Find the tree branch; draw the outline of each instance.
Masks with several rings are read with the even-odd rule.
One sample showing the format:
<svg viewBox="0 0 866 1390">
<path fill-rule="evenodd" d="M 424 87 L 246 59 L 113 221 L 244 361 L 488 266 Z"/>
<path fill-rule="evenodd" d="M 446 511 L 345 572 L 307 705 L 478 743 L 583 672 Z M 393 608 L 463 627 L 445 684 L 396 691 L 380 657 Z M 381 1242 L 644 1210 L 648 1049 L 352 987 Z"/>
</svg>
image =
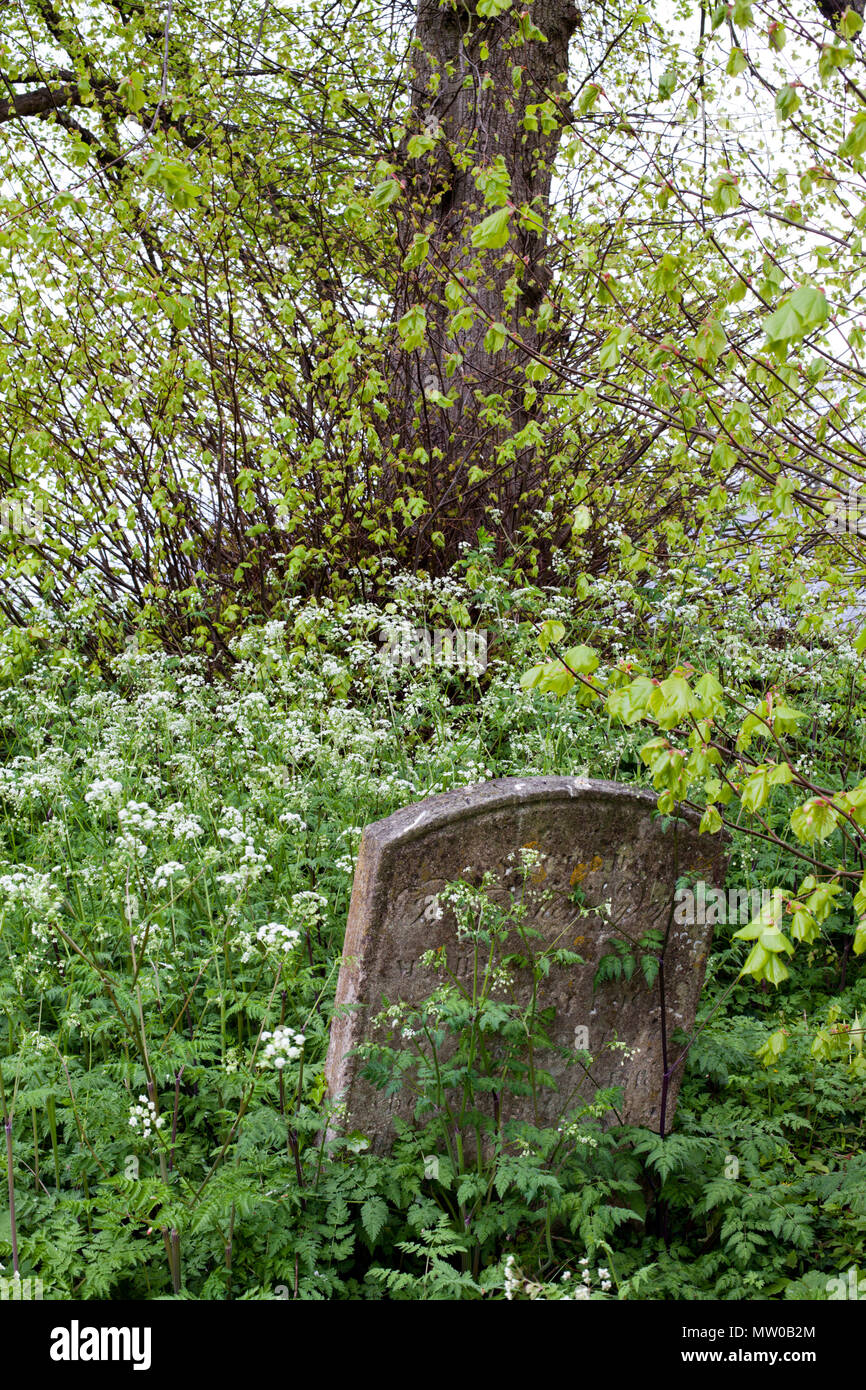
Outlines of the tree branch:
<svg viewBox="0 0 866 1390">
<path fill-rule="evenodd" d="M 77 84 L 68 83 L 57 87 L 44 86 L 36 90 L 19 95 L 14 95 L 7 100 L 0 101 L 0 124 L 20 117 L 38 116 L 43 117 L 69 106 L 82 105 L 82 97 Z"/>
</svg>

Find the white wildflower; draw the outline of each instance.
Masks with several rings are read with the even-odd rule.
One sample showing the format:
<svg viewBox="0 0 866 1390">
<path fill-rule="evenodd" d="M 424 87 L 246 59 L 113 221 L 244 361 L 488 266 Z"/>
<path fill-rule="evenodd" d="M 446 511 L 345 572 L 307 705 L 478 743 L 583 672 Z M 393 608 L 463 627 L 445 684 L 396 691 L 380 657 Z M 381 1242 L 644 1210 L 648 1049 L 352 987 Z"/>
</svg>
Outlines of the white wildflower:
<svg viewBox="0 0 866 1390">
<path fill-rule="evenodd" d="M 283 1069 L 288 1061 L 300 1058 L 305 1040 L 305 1035 L 287 1026 L 279 1026 L 272 1032 L 263 1032 L 260 1039 L 265 1045 L 258 1065 L 264 1068 L 273 1067 L 279 1070 Z"/>
<path fill-rule="evenodd" d="M 113 779 L 108 778 L 104 779 L 97 779 L 93 781 L 85 794 L 84 800 L 88 803 L 97 803 L 101 805 L 105 805 L 117 800 L 122 793 L 123 789 L 122 783 Z"/>
<path fill-rule="evenodd" d="M 144 1138 L 148 1138 L 154 1131 L 163 1128 L 164 1118 L 157 1115 L 156 1104 L 143 1094 L 138 1096 L 138 1103 L 131 1106 L 129 1126 L 135 1129 L 140 1129 Z"/>
</svg>

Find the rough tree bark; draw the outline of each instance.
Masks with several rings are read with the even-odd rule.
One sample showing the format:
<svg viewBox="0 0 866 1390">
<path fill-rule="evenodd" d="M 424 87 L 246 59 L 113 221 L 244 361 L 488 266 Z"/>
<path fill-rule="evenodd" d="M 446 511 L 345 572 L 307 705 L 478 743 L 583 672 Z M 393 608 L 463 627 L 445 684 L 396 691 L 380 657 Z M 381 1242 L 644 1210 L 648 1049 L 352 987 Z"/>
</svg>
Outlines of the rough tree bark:
<svg viewBox="0 0 866 1390">
<path fill-rule="evenodd" d="M 545 315 L 538 316 L 552 276 L 546 260 L 552 166 L 567 106 L 568 43 L 580 17 L 572 0 L 539 0 L 506 9 L 495 0 L 418 0 L 411 92 L 411 116 L 400 171 L 405 190 L 399 238 L 403 255 L 424 235 L 430 247 L 422 263 L 405 271 L 398 288 L 397 317 L 418 305 L 426 311 L 427 329 L 425 344 L 394 355 L 395 400 L 403 459 L 420 445 L 427 455 L 425 481 L 416 473 L 412 484 L 425 490 L 433 512 L 418 528 L 443 529 L 452 555 L 455 532 L 471 535 L 492 495 L 500 507 L 505 534 L 517 524 L 521 493 L 538 467 L 533 447 L 519 447 L 505 460 L 501 448 L 527 425 L 533 408 L 525 403 L 526 367 L 542 353 Z M 504 245 L 486 249 L 472 244 L 472 231 L 496 210 L 507 223 Z M 505 329 L 505 343 L 496 349 L 488 335 L 493 324 Z M 445 410 L 431 398 L 448 394 L 455 403 Z M 418 139 L 431 146 L 418 155 Z"/>
</svg>

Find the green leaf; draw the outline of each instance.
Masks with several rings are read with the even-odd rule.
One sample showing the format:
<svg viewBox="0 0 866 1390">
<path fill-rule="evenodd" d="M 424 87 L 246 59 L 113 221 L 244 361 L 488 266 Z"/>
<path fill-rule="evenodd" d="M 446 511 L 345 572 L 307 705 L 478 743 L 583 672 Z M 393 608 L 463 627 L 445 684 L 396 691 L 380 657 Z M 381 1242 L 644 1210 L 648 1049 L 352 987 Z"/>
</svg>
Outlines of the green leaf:
<svg viewBox="0 0 866 1390">
<path fill-rule="evenodd" d="M 714 211 L 721 213 L 728 211 L 738 206 L 740 199 L 738 188 L 738 176 L 725 172 L 717 176 L 710 195 L 710 204 Z"/>
<path fill-rule="evenodd" d="M 792 939 L 808 944 L 814 941 L 820 934 L 819 924 L 811 912 L 798 903 L 794 909 L 791 919 L 790 931 Z"/>
<path fill-rule="evenodd" d="M 472 246 L 478 249 L 498 249 L 503 247 L 509 242 L 511 209 L 503 207 L 488 215 L 473 231 L 471 237 Z"/>
<path fill-rule="evenodd" d="M 673 94 L 677 87 L 678 75 L 676 69 L 670 68 L 660 78 L 658 86 L 658 95 L 660 100 L 668 100 Z"/>
<path fill-rule="evenodd" d="M 698 704 L 685 677 L 675 674 L 662 681 L 659 688 L 662 702 L 656 716 L 659 726 L 666 729 L 672 729 L 691 713 L 697 710 Z"/>
<path fill-rule="evenodd" d="M 179 209 L 185 209 L 191 206 L 201 194 L 201 188 L 193 181 L 189 167 L 183 161 L 166 157 L 159 153 L 153 153 L 141 173 L 145 183 L 160 187 L 172 204 Z"/>
<path fill-rule="evenodd" d="M 164 301 L 164 306 L 171 319 L 173 326 L 178 329 L 183 329 L 189 326 L 192 319 L 194 306 L 191 296 L 179 296 L 169 297 Z"/>
<path fill-rule="evenodd" d="M 656 738 L 640 748 L 640 756 L 650 769 L 655 788 L 659 790 L 666 789 L 672 792 L 677 791 L 685 761 L 683 754 L 678 750 L 672 748 L 666 739 Z"/>
<path fill-rule="evenodd" d="M 403 261 L 403 269 L 408 270 L 416 268 L 425 261 L 429 253 L 429 237 L 418 233 L 414 237 L 412 242 Z"/>
<path fill-rule="evenodd" d="M 866 112 L 861 111 L 855 118 L 851 128 L 839 146 L 838 151 L 839 155 L 845 158 L 854 158 L 860 156 L 866 149 Z"/>
<path fill-rule="evenodd" d="M 599 667 L 599 657 L 593 649 L 584 645 L 578 645 L 567 650 L 563 655 L 564 664 L 577 674 L 587 676 L 592 674 Z"/>
<path fill-rule="evenodd" d="M 454 314 L 449 324 L 449 332 L 454 335 L 471 328 L 475 320 L 475 312 L 471 306 L 467 305 Z"/>
<path fill-rule="evenodd" d="M 612 718 L 618 718 L 628 725 L 632 725 L 646 715 L 657 688 L 651 677 L 639 676 L 626 686 L 612 692 L 608 697 L 606 704 L 607 709 Z"/>
<path fill-rule="evenodd" d="M 142 73 L 137 70 L 128 75 L 122 80 L 118 89 L 118 94 L 131 112 L 138 113 L 146 103 L 146 97 L 144 91 L 144 78 Z"/>
<path fill-rule="evenodd" d="M 744 807 L 751 812 L 756 812 L 765 804 L 769 796 L 768 779 L 768 768 L 763 766 L 755 769 L 743 784 L 741 791 L 741 800 Z"/>
<path fill-rule="evenodd" d="M 755 1056 L 767 1067 L 772 1066 L 784 1053 L 788 1049 L 787 1034 L 784 1029 L 779 1029 L 770 1035 L 761 1048 L 756 1051 Z"/>
<path fill-rule="evenodd" d="M 621 348 L 619 340 L 619 331 L 617 330 L 608 338 L 602 346 L 599 353 L 599 367 L 602 372 L 608 372 L 617 365 L 621 356 Z"/>
<path fill-rule="evenodd" d="M 810 800 L 795 809 L 790 818 L 792 829 L 802 843 L 811 844 L 825 840 L 835 829 L 839 819 L 838 811 L 825 799 L 818 797 Z"/>
<path fill-rule="evenodd" d="M 721 705 L 723 698 L 723 687 L 716 677 L 712 673 L 706 672 L 696 682 L 694 688 L 694 694 L 699 702 L 699 712 L 702 716 L 714 713 Z"/>
<path fill-rule="evenodd" d="M 503 208 L 509 204 L 511 196 L 511 177 L 503 156 L 499 154 L 492 164 L 479 165 L 472 171 L 475 184 L 483 193 L 485 205 L 492 208 Z"/>
<path fill-rule="evenodd" d="M 748 67 L 748 61 L 745 54 L 742 49 L 738 47 L 734 47 L 731 51 L 726 68 L 726 73 L 731 76 L 737 76 Z"/>
<path fill-rule="evenodd" d="M 523 204 L 518 210 L 519 225 L 522 230 L 538 236 L 543 236 L 545 229 L 544 219 L 539 212 L 528 204 Z"/>
<path fill-rule="evenodd" d="M 396 177 L 390 177 L 373 187 L 371 197 L 373 205 L 376 209 L 382 210 L 394 202 L 401 192 L 400 183 Z"/>
<path fill-rule="evenodd" d="M 770 786 L 783 785 L 789 784 L 793 779 L 794 775 L 790 766 L 788 763 L 779 763 L 771 766 L 768 775 L 767 781 Z"/>
<path fill-rule="evenodd" d="M 764 320 L 764 331 L 769 345 L 775 350 L 784 350 L 788 344 L 803 337 L 826 322 L 829 312 L 826 297 L 818 288 L 806 284 L 788 297 L 778 309 Z"/>
<path fill-rule="evenodd" d="M 555 660 L 546 664 L 542 669 L 541 676 L 535 683 L 540 690 L 562 696 L 566 695 L 575 684 L 575 679 L 559 660 Z"/>
<path fill-rule="evenodd" d="M 495 354 L 503 348 L 508 338 L 508 331 L 504 324 L 500 322 L 493 322 L 488 329 L 484 339 L 484 347 L 487 352 L 491 354 Z"/>
<path fill-rule="evenodd" d="M 718 319 L 709 318 L 703 322 L 696 335 L 692 344 L 696 359 L 710 364 L 714 364 L 727 347 L 727 339 Z"/>
<path fill-rule="evenodd" d="M 795 709 L 786 703 L 783 698 L 778 698 L 769 716 L 773 729 L 777 735 L 796 732 L 797 726 L 804 716 L 802 712 Z"/>
<path fill-rule="evenodd" d="M 789 976 L 789 972 L 779 954 L 766 951 L 760 942 L 756 942 L 741 971 L 741 975 L 752 974 L 758 979 L 765 979 L 776 986 Z"/>
<path fill-rule="evenodd" d="M 843 43 L 824 44 L 819 57 L 818 67 L 820 76 L 825 83 L 832 77 L 835 71 L 850 66 L 855 57 L 850 45 Z"/>
<path fill-rule="evenodd" d="M 519 681 L 521 689 L 530 689 L 538 687 L 547 666 L 543 664 L 537 664 L 521 674 Z"/>
<path fill-rule="evenodd" d="M 798 92 L 793 84 L 786 84 L 779 89 L 776 95 L 775 106 L 777 116 L 782 120 L 789 119 L 801 105 L 801 99 Z"/>
<path fill-rule="evenodd" d="M 435 146 L 435 138 L 428 134 L 418 134 L 410 138 L 407 144 L 407 152 L 411 158 L 416 159 L 420 158 Z"/>
<path fill-rule="evenodd" d="M 403 341 L 403 347 L 407 352 L 423 346 L 426 338 L 427 323 L 425 309 L 420 305 L 413 305 L 402 317 L 399 321 L 397 327 Z"/>
<path fill-rule="evenodd" d="M 714 834 L 721 830 L 723 822 L 719 813 L 715 806 L 708 806 L 705 810 L 701 818 L 699 826 L 699 833 L 709 833 Z"/>
<path fill-rule="evenodd" d="M 566 628 L 560 621 L 553 619 L 543 621 L 537 640 L 542 651 L 546 651 L 551 644 L 558 644 L 565 635 Z"/>
<path fill-rule="evenodd" d="M 388 1216 L 388 1206 L 382 1197 L 370 1197 L 361 1205 L 361 1220 L 363 1228 L 371 1244 L 375 1243 L 386 1223 Z"/>
<path fill-rule="evenodd" d="M 582 89 L 580 93 L 578 105 L 581 114 L 588 114 L 594 107 L 600 94 L 601 89 L 597 83 L 593 82 L 589 82 Z"/>
</svg>

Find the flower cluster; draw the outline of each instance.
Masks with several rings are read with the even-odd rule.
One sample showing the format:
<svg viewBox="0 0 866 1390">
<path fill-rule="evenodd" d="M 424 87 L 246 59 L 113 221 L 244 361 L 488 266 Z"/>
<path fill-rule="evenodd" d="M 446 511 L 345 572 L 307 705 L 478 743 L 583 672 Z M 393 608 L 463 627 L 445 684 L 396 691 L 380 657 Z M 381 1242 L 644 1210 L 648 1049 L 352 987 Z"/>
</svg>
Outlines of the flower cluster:
<svg viewBox="0 0 866 1390">
<path fill-rule="evenodd" d="M 36 802 L 50 799 L 56 810 L 70 805 L 71 799 L 66 793 L 67 779 L 73 764 L 73 758 L 63 750 L 50 745 L 35 755 L 17 755 L 10 762 L 0 765 L 0 792 L 5 802 L 11 803 L 21 811 Z M 46 706 L 54 703 L 46 700 Z"/>
<path fill-rule="evenodd" d="M 96 803 L 101 806 L 111 804 L 119 798 L 123 790 L 122 783 L 110 778 L 97 779 L 92 782 L 85 794 L 84 799 L 86 803 Z"/>
<path fill-rule="evenodd" d="M 452 912 L 456 921 L 456 932 L 458 941 L 487 939 L 490 932 L 502 929 L 504 918 L 503 910 L 489 897 L 489 890 L 494 885 L 495 877 L 489 870 L 480 876 L 470 865 L 463 868 L 464 879 L 471 875 L 480 879 L 477 885 L 466 881 L 454 881 L 445 885 L 436 896 L 435 907 L 430 903 L 431 920 L 440 920 L 436 909 L 445 906 Z"/>
<path fill-rule="evenodd" d="M 588 1149 L 598 1148 L 598 1139 L 592 1135 L 586 1133 L 579 1123 L 573 1122 L 557 1126 L 557 1131 L 565 1136 L 576 1145 L 580 1145 Z"/>
<path fill-rule="evenodd" d="M 150 833 L 158 829 L 159 825 L 158 815 L 148 803 L 131 800 L 124 806 L 119 808 L 117 814 L 122 831 L 116 838 L 116 845 L 120 850 L 130 854 L 133 858 L 144 859 L 148 852 L 148 845 L 138 836 Z"/>
<path fill-rule="evenodd" d="M 50 873 L 39 872 L 29 867 L 0 866 L 9 870 L 0 874 L 0 903 L 6 905 L 21 904 L 32 917 L 55 921 L 62 910 L 62 894 L 54 884 Z M 60 872 L 60 866 L 56 866 L 51 872 Z"/>
<path fill-rule="evenodd" d="M 156 867 L 153 874 L 152 883 L 154 888 L 158 890 L 165 888 L 175 878 L 186 873 L 185 865 L 177 861 L 169 861 Z"/>
<path fill-rule="evenodd" d="M 511 1254 L 506 1257 L 503 1269 L 503 1286 L 506 1300 L 510 1301 L 520 1294 L 532 1300 L 565 1301 L 585 1301 L 591 1298 L 593 1291 L 593 1276 L 590 1271 L 588 1258 L 581 1259 L 579 1263 L 583 1271 L 580 1282 L 573 1283 L 571 1270 L 563 1272 L 558 1283 L 544 1283 L 531 1280 L 517 1267 L 515 1255 Z M 609 1293 L 612 1287 L 612 1281 L 607 1267 L 599 1267 L 597 1271 L 598 1284 L 603 1295 Z"/>
<path fill-rule="evenodd" d="M 190 841 L 200 838 L 205 832 L 199 817 L 187 811 L 183 804 L 178 802 L 170 804 L 161 814 L 161 819 L 166 826 L 170 828 L 176 839 Z"/>
<path fill-rule="evenodd" d="M 138 1096 L 138 1103 L 131 1106 L 129 1126 L 135 1129 L 140 1129 L 144 1138 L 150 1137 L 153 1132 L 163 1127 L 164 1117 L 157 1115 L 156 1104 L 143 1094 Z"/>
<path fill-rule="evenodd" d="M 115 842 L 118 849 L 129 854 L 134 858 L 143 859 L 147 856 L 148 848 L 146 844 L 133 835 L 127 832 L 124 832 L 117 836 Z"/>
<path fill-rule="evenodd" d="M 157 815 L 148 803 L 129 800 L 126 805 L 118 809 L 118 819 L 125 830 L 135 830 L 146 833 L 152 832 L 158 828 L 159 822 Z"/>
<path fill-rule="evenodd" d="M 234 806 L 223 807 L 218 835 L 231 849 L 240 851 L 238 867 L 217 875 L 217 883 L 229 890 L 241 890 L 272 869 L 264 852 L 257 848 L 252 837 L 244 827 L 242 815 Z"/>
<path fill-rule="evenodd" d="M 254 935 L 248 932 L 241 933 L 238 940 L 242 952 L 241 957 L 242 962 L 247 963 L 257 955 L 256 945 L 257 941 L 265 949 L 287 954 L 297 946 L 301 939 L 300 931 L 277 922 L 270 922 L 259 927 Z"/>
<path fill-rule="evenodd" d="M 292 895 L 290 906 L 290 915 L 297 924 L 299 930 L 311 930 L 324 919 L 324 910 L 327 906 L 327 899 L 321 894 L 311 890 L 302 890 Z"/>
<path fill-rule="evenodd" d="M 606 1293 L 610 1291 L 612 1283 L 609 1271 L 606 1267 L 599 1266 L 596 1272 L 596 1276 L 602 1291 Z M 583 1285 L 589 1290 L 593 1284 L 593 1276 L 589 1267 L 589 1259 L 585 1257 L 580 1260 L 579 1264 L 583 1271 L 581 1277 Z"/>
<path fill-rule="evenodd" d="M 283 1069 L 288 1061 L 299 1059 L 301 1055 L 306 1036 L 287 1026 L 279 1026 L 272 1032 L 263 1032 L 260 1039 L 265 1045 L 259 1065 L 263 1067 L 273 1067 L 279 1070 Z"/>
</svg>

